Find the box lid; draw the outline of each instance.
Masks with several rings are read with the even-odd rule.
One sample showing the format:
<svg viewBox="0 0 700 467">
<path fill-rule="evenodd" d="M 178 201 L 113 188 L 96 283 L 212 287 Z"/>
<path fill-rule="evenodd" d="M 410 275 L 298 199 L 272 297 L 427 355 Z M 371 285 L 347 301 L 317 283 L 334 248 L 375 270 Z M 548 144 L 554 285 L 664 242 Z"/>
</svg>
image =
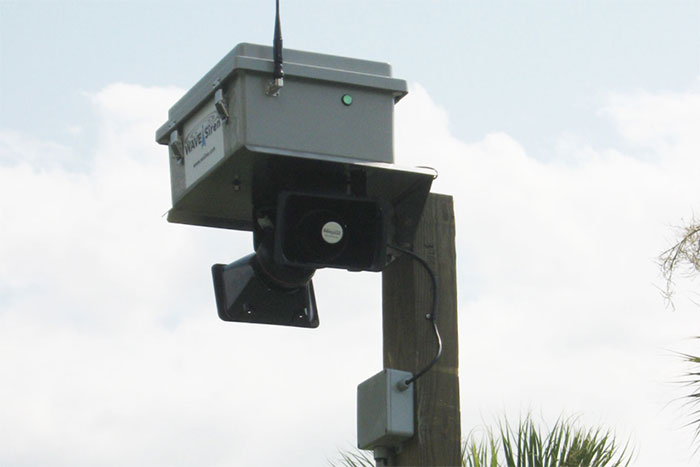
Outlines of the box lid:
<svg viewBox="0 0 700 467">
<path fill-rule="evenodd" d="M 397 101 L 407 93 L 407 86 L 405 80 L 391 78 L 391 66 L 386 63 L 287 49 L 283 49 L 285 77 L 298 77 L 313 80 L 319 80 L 378 89 L 391 93 Z M 241 43 L 236 46 L 177 102 L 169 110 L 168 121 L 156 131 L 156 142 L 167 145 L 170 132 L 185 121 L 205 100 L 210 99 L 217 89 L 241 70 L 273 74 L 272 47 L 247 43 Z"/>
</svg>

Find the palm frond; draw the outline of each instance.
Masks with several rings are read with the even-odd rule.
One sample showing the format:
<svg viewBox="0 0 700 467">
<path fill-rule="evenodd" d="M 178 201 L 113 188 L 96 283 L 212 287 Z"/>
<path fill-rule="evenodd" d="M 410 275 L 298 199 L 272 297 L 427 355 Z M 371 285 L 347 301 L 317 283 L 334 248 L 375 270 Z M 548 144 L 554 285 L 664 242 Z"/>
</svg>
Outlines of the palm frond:
<svg viewBox="0 0 700 467">
<path fill-rule="evenodd" d="M 674 309 L 673 296 L 675 289 L 675 278 L 679 275 L 687 277 L 700 277 L 700 222 L 694 218 L 689 224 L 679 229 L 679 240 L 670 248 L 660 254 L 658 259 L 658 263 L 665 281 L 665 288 L 661 291 L 668 306 Z"/>
<path fill-rule="evenodd" d="M 352 451 L 339 451 L 341 458 L 338 464 L 329 461 L 330 467 L 375 467 L 373 456 L 366 451 L 356 449 Z"/>
<path fill-rule="evenodd" d="M 467 457 L 463 461 L 463 466 L 474 467 L 488 466 L 521 467 L 620 467 L 629 465 L 633 456 L 628 444 L 619 447 L 612 432 L 599 428 L 583 429 L 575 418 L 559 419 L 551 430 L 543 430 L 539 428 L 530 415 L 520 419 L 515 427 L 505 418 L 499 421 L 499 429 L 496 435 L 492 430 L 486 430 L 484 435 L 477 439 L 475 430 L 470 434 L 465 442 L 467 447 L 464 451 Z"/>
<path fill-rule="evenodd" d="M 497 422 L 497 431 L 489 427 L 471 431 L 462 444 L 462 467 L 626 467 L 631 463 L 633 455 L 628 443 L 621 447 L 617 443 L 614 432 L 600 428 L 582 428 L 576 418 L 559 418 L 551 430 L 540 428 L 533 420 L 531 416 L 526 415 L 514 427 L 505 416 Z M 365 451 L 358 451 L 351 452 L 342 452 L 339 464 L 330 463 L 331 466 L 356 467 L 368 467 L 374 465 L 372 455 Z"/>
<path fill-rule="evenodd" d="M 690 366 L 690 370 L 684 373 L 677 382 L 681 387 L 689 389 L 687 393 L 680 398 L 685 401 L 682 406 L 688 411 L 687 416 L 689 421 L 684 425 L 687 427 L 694 426 L 694 432 L 695 452 L 697 453 L 700 448 L 700 416 L 700 385 L 700 356 L 695 356 L 690 354 L 677 352 L 677 354 L 686 364 Z"/>
</svg>

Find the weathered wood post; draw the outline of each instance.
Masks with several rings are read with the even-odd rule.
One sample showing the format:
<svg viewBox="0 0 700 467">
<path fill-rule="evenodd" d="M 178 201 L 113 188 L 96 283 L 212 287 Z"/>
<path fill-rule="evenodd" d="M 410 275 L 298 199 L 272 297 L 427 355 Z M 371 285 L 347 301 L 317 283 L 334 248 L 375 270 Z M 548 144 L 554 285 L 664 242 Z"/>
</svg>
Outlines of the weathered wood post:
<svg viewBox="0 0 700 467">
<path fill-rule="evenodd" d="M 426 260 L 437 275 L 438 297 L 437 323 L 443 342 L 443 354 L 434 367 L 415 382 L 415 436 L 404 443 L 399 453 L 390 461 L 390 465 L 409 466 L 461 466 L 461 447 L 458 357 L 455 226 L 452 196 L 430 194 L 416 233 L 413 251 Z M 430 278 L 422 265 L 405 254 L 382 273 L 383 301 L 383 341 L 384 367 L 416 372 L 421 370 L 434 358 L 437 346 L 432 326 L 426 316 L 430 311 L 433 291 Z"/>
</svg>

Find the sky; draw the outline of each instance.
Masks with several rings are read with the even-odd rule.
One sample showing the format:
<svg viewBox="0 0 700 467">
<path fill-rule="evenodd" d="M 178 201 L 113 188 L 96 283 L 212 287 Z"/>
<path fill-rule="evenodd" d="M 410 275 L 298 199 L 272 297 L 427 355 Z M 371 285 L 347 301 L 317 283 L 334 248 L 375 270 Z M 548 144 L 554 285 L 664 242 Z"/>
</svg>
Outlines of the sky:
<svg viewBox="0 0 700 467">
<path fill-rule="evenodd" d="M 163 215 L 171 207 L 167 149 L 154 143 L 154 131 L 166 121 L 168 108 L 238 42 L 272 43 L 273 1 L 0 1 L 0 440 L 0 465 L 113 466 L 211 466 L 324 465 L 355 444 L 355 387 L 381 369 L 381 275 L 321 269 L 314 278 L 321 323 L 317 330 L 225 323 L 217 318 L 210 273 L 211 264 L 230 262 L 252 252 L 251 234 L 167 223 Z M 457 230 L 461 412 L 463 436 L 505 415 L 513 419 L 529 411 L 550 427 L 560 416 L 576 416 L 583 425 L 609 428 L 636 449 L 635 466 L 694 466 L 693 438 L 678 381 L 685 368 L 675 352 L 698 352 L 699 281 L 679 280 L 674 311 L 667 308 L 658 288 L 664 285 L 655 260 L 700 209 L 700 4 L 696 1 L 351 1 L 281 0 L 284 47 L 389 62 L 396 77 L 409 81 L 409 95 L 395 106 L 395 160 L 403 166 L 433 166 L 441 173 L 432 190 L 454 196 Z"/>
</svg>

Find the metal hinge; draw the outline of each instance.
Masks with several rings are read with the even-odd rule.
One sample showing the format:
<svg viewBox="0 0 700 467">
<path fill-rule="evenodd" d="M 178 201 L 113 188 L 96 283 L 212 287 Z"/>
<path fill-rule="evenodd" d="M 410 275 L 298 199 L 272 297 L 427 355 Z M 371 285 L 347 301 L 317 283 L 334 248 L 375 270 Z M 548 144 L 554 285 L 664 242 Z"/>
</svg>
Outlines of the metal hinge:
<svg viewBox="0 0 700 467">
<path fill-rule="evenodd" d="M 171 150 L 174 158 L 178 163 L 183 164 L 184 160 L 184 152 L 182 140 L 180 132 L 176 129 L 170 133 L 169 147 Z"/>
<path fill-rule="evenodd" d="M 217 112 L 224 123 L 228 122 L 229 116 L 223 91 L 220 87 L 215 93 L 215 98 L 214 102 Z"/>
</svg>

